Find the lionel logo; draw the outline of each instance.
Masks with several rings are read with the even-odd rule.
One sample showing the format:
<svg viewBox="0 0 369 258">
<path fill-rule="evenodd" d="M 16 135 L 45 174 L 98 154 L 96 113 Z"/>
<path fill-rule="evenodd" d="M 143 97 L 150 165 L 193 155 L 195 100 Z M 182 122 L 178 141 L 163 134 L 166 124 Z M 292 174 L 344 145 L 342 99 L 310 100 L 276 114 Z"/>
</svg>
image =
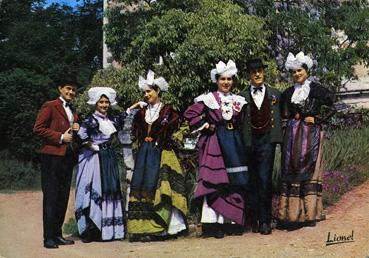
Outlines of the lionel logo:
<svg viewBox="0 0 369 258">
<path fill-rule="evenodd" d="M 352 230 L 351 234 L 345 235 L 330 234 L 332 233 L 330 232 L 328 232 L 327 240 L 326 242 L 326 246 L 330 245 L 337 244 L 345 243 L 354 242 L 354 231 Z"/>
</svg>

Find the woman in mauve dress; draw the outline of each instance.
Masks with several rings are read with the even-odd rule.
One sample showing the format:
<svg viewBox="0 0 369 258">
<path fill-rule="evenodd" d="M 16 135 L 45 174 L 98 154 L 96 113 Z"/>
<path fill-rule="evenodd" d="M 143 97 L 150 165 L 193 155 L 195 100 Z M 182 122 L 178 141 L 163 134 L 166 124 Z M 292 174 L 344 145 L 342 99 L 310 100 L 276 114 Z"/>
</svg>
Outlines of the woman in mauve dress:
<svg viewBox="0 0 369 258">
<path fill-rule="evenodd" d="M 201 133 L 197 146 L 199 153 L 199 168 L 196 187 L 194 196 L 201 206 L 202 237 L 224 238 L 224 234 L 234 234 L 239 235 L 243 233 L 243 227 L 245 220 L 245 195 L 249 179 L 245 152 L 241 138 L 240 131 L 240 126 L 242 122 L 243 113 L 242 109 L 246 102 L 244 97 L 233 94 L 231 91 L 237 71 L 235 63 L 230 59 L 226 65 L 221 60 L 211 72 L 211 76 L 212 82 L 216 84 L 216 89 L 206 94 L 201 95 L 195 99 L 195 104 L 188 107 L 184 114 L 185 118 L 189 120 L 191 129 L 195 133 Z"/>
</svg>

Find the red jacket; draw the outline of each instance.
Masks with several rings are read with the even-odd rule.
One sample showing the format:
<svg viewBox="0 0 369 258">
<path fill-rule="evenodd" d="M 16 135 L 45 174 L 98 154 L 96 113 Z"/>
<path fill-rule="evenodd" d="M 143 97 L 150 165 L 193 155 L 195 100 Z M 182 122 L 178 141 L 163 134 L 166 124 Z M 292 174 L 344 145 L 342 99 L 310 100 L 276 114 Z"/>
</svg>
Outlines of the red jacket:
<svg viewBox="0 0 369 258">
<path fill-rule="evenodd" d="M 45 102 L 42 106 L 37 117 L 33 130 L 34 133 L 42 139 L 42 145 L 39 151 L 41 153 L 60 156 L 64 156 L 65 155 L 68 144 L 63 142 L 64 143 L 60 144 L 61 135 L 69 128 L 70 128 L 70 124 L 67 115 L 63 106 L 63 102 L 59 98 L 54 100 Z M 74 122 L 77 122 L 78 116 L 76 112 L 73 112 Z"/>
</svg>

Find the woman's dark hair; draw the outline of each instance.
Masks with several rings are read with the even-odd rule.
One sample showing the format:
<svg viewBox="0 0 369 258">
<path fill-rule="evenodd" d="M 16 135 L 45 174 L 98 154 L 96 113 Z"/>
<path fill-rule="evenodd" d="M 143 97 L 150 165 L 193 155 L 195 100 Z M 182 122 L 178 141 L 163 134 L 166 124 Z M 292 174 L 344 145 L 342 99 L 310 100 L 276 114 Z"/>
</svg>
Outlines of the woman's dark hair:
<svg viewBox="0 0 369 258">
<path fill-rule="evenodd" d="M 160 98 L 162 93 L 162 92 L 159 87 L 160 86 L 154 85 L 153 85 L 149 87 L 157 92 L 159 92 L 158 95 Z"/>
<path fill-rule="evenodd" d="M 302 65 L 302 69 L 303 67 L 305 69 L 307 73 L 309 73 L 309 69 L 307 65 L 308 64 L 303 63 Z"/>
<path fill-rule="evenodd" d="M 111 99 L 107 98 L 109 97 L 104 94 L 102 94 L 99 98 L 95 105 L 96 108 L 98 102 L 99 102 L 102 97 L 104 97 L 108 99 L 109 103 L 109 109 L 110 107 L 110 103 L 111 105 L 110 100 Z"/>
<path fill-rule="evenodd" d="M 235 75 L 233 75 L 232 78 L 233 81 L 232 88 L 236 87 L 238 84 L 238 77 Z M 216 83 L 212 83 L 209 90 L 211 91 L 209 92 L 213 92 L 218 90 L 218 87 Z M 216 74 L 215 76 L 217 82 L 218 80 L 221 76 L 220 74 L 219 74 Z"/>
<path fill-rule="evenodd" d="M 310 71 L 307 65 L 307 64 L 304 63 L 300 66 L 309 74 Z M 291 69 L 288 71 L 292 73 L 293 69 Z"/>
</svg>

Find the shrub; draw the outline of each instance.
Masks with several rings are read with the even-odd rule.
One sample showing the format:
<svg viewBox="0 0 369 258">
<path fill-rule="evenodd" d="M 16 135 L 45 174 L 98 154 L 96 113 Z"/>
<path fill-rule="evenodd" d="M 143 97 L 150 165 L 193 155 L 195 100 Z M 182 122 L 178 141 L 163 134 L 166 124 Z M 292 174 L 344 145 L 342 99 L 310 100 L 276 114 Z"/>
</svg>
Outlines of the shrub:
<svg viewBox="0 0 369 258">
<path fill-rule="evenodd" d="M 364 127 L 360 129 L 347 128 L 344 130 L 339 130 L 335 131 L 330 140 L 324 142 L 323 154 L 324 164 L 325 170 L 331 171 L 346 167 L 352 164 L 359 165 L 365 165 L 369 167 L 369 162 L 368 158 L 369 152 L 369 127 Z"/>
<path fill-rule="evenodd" d="M 40 172 L 36 165 L 31 162 L 25 162 L 11 157 L 9 153 L 5 151 L 0 151 L 0 190 L 9 190 L 40 189 Z"/>
<path fill-rule="evenodd" d="M 63 225 L 63 233 L 67 235 L 77 236 L 79 235 L 77 223 L 75 219 L 74 218 L 70 218 L 68 222 Z"/>
<path fill-rule="evenodd" d="M 341 196 L 351 188 L 349 180 L 349 178 L 344 172 L 336 170 L 337 171 L 326 171 L 323 175 L 323 202 L 325 206 L 328 206 L 333 204 L 338 201 Z"/>
<path fill-rule="evenodd" d="M 346 128 L 346 130 L 338 130 L 333 133 L 330 140 L 325 141 L 323 151 L 324 167 L 326 171 L 323 175 L 323 203 L 327 206 L 334 204 L 342 195 L 353 187 L 361 184 L 369 178 L 369 162 L 368 158 L 369 152 L 369 126 L 364 127 L 358 129 L 350 128 Z"/>
</svg>

